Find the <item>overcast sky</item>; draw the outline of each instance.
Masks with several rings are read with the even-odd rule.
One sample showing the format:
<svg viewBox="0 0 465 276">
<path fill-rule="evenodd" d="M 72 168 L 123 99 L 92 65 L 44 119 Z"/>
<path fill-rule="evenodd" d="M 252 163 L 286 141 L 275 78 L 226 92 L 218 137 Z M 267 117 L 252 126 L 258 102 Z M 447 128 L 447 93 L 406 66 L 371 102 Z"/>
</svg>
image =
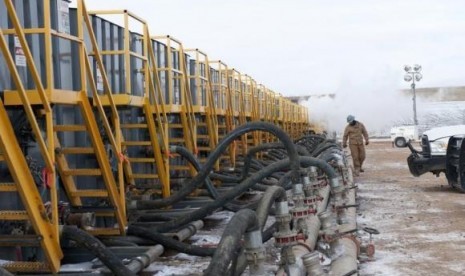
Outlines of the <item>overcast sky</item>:
<svg viewBox="0 0 465 276">
<path fill-rule="evenodd" d="M 127 9 L 148 20 L 152 34 L 169 34 L 181 40 L 186 48 L 198 48 L 204 50 L 211 59 L 220 59 L 241 72 L 253 76 L 255 80 L 284 95 L 316 94 L 337 91 L 348 83 L 365 84 L 369 87 L 380 81 L 388 81 L 393 88 L 409 88 L 408 84 L 403 81 L 403 64 L 422 64 L 424 78 L 417 87 L 465 85 L 465 15 L 465 1 L 461 0 L 313 0 L 124 0 L 101 1 L 86 0 L 89 9 Z"/>
</svg>

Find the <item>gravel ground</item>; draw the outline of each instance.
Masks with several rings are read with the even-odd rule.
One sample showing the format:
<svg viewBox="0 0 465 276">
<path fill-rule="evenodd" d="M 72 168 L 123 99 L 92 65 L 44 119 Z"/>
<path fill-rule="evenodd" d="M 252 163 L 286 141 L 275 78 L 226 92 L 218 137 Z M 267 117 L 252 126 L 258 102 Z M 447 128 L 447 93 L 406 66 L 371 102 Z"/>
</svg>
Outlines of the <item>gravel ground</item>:
<svg viewBox="0 0 465 276">
<path fill-rule="evenodd" d="M 360 227 L 367 226 L 377 229 L 382 233 L 375 237 L 376 252 L 374 261 L 362 263 L 360 275 L 465 275 L 465 231 L 465 220 L 461 219 L 465 216 L 465 195 L 457 192 L 449 187 L 443 174 L 438 178 L 430 173 L 417 178 L 410 175 L 406 161 L 410 150 L 404 149 L 392 148 L 390 143 L 371 143 L 367 148 L 366 172 L 356 179 L 359 187 L 358 196 L 360 205 L 358 221 Z"/>
</svg>

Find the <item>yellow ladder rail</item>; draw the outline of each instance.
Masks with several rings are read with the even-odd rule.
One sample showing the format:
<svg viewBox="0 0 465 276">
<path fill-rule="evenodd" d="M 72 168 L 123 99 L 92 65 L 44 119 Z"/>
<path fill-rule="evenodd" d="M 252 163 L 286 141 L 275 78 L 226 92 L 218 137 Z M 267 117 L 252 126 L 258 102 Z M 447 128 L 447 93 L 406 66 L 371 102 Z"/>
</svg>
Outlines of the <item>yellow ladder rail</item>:
<svg viewBox="0 0 465 276">
<path fill-rule="evenodd" d="M 23 204 L 27 212 L 30 221 L 36 233 L 42 237 L 40 243 L 45 255 L 50 268 L 54 273 L 58 272 L 63 254 L 60 247 L 59 238 L 58 234 L 55 230 L 55 226 L 49 221 L 46 209 L 42 201 L 34 180 L 31 174 L 26 160 L 16 139 L 14 131 L 2 101 L 0 99 L 0 149 L 4 156 L 11 174 L 13 178 Z"/>
<path fill-rule="evenodd" d="M 86 68 L 86 72 L 93 95 L 93 100 L 96 105 L 105 130 L 111 145 L 118 158 L 118 183 L 119 193 L 109 193 L 110 196 L 115 208 L 118 215 L 116 216 L 118 221 L 120 220 L 126 224 L 126 210 L 124 176 L 124 172 L 121 157 L 122 153 L 121 148 L 121 140 L 122 136 L 121 132 L 119 115 L 114 101 L 113 96 L 102 60 L 100 52 L 85 4 L 83 0 L 78 0 L 78 36 L 83 39 L 83 27 L 81 22 L 82 16 L 86 26 L 93 49 L 94 57 L 95 58 L 103 80 L 105 93 L 109 100 L 113 120 L 113 124 L 115 131 L 113 132 L 110 126 L 94 80 L 90 63 L 88 58 L 88 54 L 84 43 L 81 43 L 81 49 L 80 54 L 81 64 L 84 63 Z M 106 174 L 104 173 L 105 184 L 112 186 L 107 182 L 114 178 L 105 177 Z M 104 164 L 100 162 L 100 166 L 109 167 L 109 164 Z M 88 103 L 82 103 L 83 111 Z M 119 203 L 115 202 L 117 198 L 113 199 L 114 196 L 118 197 Z M 91 136 L 97 138 L 96 133 L 92 133 Z M 82 97 L 83 102 L 89 100 L 86 98 Z M 97 149 L 97 156 L 102 154 Z M 120 223 L 119 227 L 124 227 Z M 81 93 L 85 94 L 84 89 Z M 103 167 L 101 171 L 105 171 Z"/>
<path fill-rule="evenodd" d="M 40 149 L 41 153 L 43 156 L 49 173 L 55 173 L 53 157 L 48 148 L 43 138 L 35 116 L 30 103 L 29 99 L 26 94 L 25 90 L 13 59 L 8 50 L 8 46 L 5 40 L 2 30 L 0 28 L 0 47 L 6 62 L 10 70 L 11 74 L 19 93 L 26 114 Z M 32 55 L 26 40 L 25 35 L 15 11 L 11 0 L 5 0 L 5 4 L 7 8 L 9 17 L 14 26 L 16 34 L 19 40 L 25 56 L 28 67 L 30 70 L 39 93 L 45 112 L 49 114 L 51 110 L 50 104 L 47 98 L 35 65 L 33 59 Z M 47 130 L 51 125 L 47 124 Z"/>
<path fill-rule="evenodd" d="M 81 108 L 84 120 L 86 125 L 89 130 L 89 135 L 94 148 L 104 182 L 109 195 L 109 199 L 115 209 L 115 216 L 118 223 L 120 234 L 124 234 L 127 223 L 125 212 L 125 204 L 122 204 L 120 195 L 116 185 L 112 170 L 110 166 L 103 142 L 100 137 L 99 130 L 92 111 L 92 107 L 84 90 L 81 94 L 81 100 L 79 104 Z"/>
</svg>

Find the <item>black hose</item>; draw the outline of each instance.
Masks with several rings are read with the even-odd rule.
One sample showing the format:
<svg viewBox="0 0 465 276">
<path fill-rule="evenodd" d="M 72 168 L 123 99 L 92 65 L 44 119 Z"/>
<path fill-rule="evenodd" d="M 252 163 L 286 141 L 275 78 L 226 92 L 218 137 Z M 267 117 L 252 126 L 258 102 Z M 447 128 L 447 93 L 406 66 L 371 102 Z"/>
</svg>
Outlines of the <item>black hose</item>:
<svg viewBox="0 0 465 276">
<path fill-rule="evenodd" d="M 122 261 L 110 250 L 106 248 L 104 244 L 94 237 L 88 233 L 76 227 L 70 226 L 62 226 L 62 238 L 75 241 L 78 245 L 87 249 L 97 257 L 104 264 L 117 276 L 121 276 L 136 275 L 124 265 Z"/>
<path fill-rule="evenodd" d="M 274 202 L 277 201 L 275 202 L 287 201 L 286 192 L 282 187 L 274 186 L 270 186 L 267 190 L 262 197 L 260 201 L 256 210 L 257 217 L 259 222 L 260 228 L 262 232 L 268 217 L 269 211 Z"/>
<path fill-rule="evenodd" d="M 263 131 L 271 133 L 275 136 L 285 145 L 290 161 L 290 165 L 291 169 L 294 173 L 292 179 L 296 184 L 299 180 L 299 156 L 292 141 L 286 133 L 280 128 L 270 123 L 262 122 L 250 122 L 236 128 L 222 139 L 217 146 L 210 154 L 205 164 L 195 177 L 188 182 L 181 190 L 174 195 L 168 198 L 156 200 L 143 200 L 137 201 L 136 206 L 137 209 L 154 209 L 169 206 L 183 199 L 202 184 L 223 152 L 227 149 L 230 144 L 243 134 L 254 131 Z"/>
<path fill-rule="evenodd" d="M 150 230 L 146 228 L 130 225 L 127 232 L 132 235 L 138 236 L 143 238 L 151 240 L 166 247 L 186 254 L 205 257 L 206 256 L 212 256 L 216 250 L 213 248 L 207 248 L 191 245 L 178 241 L 174 239 Z"/>
<path fill-rule="evenodd" d="M 335 148 L 339 148 L 339 145 L 335 143 L 326 143 L 319 145 L 311 154 L 311 156 L 315 157 L 319 155 L 323 152 L 330 148 L 335 147 Z"/>
<path fill-rule="evenodd" d="M 279 186 L 285 189 L 285 190 L 289 190 L 292 186 L 290 182 L 291 175 L 290 172 L 288 172 L 282 176 L 278 181 L 277 187 L 278 186 Z"/>
<path fill-rule="evenodd" d="M 176 153 L 177 153 L 182 157 L 186 159 L 189 163 L 193 165 L 193 166 L 197 172 L 201 170 L 201 165 L 199 161 L 197 159 L 189 150 L 184 147 L 180 146 L 170 146 L 170 151 Z M 208 176 L 205 179 L 205 187 L 208 191 L 210 195 L 214 200 L 218 197 L 218 193 L 216 189 Z"/>
<path fill-rule="evenodd" d="M 239 251 L 242 236 L 247 232 L 259 230 L 259 223 L 256 214 L 252 210 L 244 209 L 236 213 L 232 218 L 226 227 L 219 244 L 204 275 L 209 276 L 213 276 L 224 275 L 232 261 Z"/>
<path fill-rule="evenodd" d="M 178 217 L 171 221 L 167 222 L 153 228 L 153 230 L 159 232 L 166 232 L 177 228 L 194 220 L 198 220 L 203 218 L 217 209 L 225 205 L 225 204 L 244 192 L 262 179 L 270 175 L 274 172 L 288 168 L 290 164 L 290 159 L 285 159 L 274 163 L 266 167 L 262 170 L 252 175 L 235 187 L 223 194 L 216 200 L 186 215 Z M 336 179 L 337 175 L 334 169 L 326 163 L 318 159 L 310 157 L 300 157 L 300 164 L 303 166 L 314 166 L 318 167 L 327 174 L 330 179 Z"/>
</svg>

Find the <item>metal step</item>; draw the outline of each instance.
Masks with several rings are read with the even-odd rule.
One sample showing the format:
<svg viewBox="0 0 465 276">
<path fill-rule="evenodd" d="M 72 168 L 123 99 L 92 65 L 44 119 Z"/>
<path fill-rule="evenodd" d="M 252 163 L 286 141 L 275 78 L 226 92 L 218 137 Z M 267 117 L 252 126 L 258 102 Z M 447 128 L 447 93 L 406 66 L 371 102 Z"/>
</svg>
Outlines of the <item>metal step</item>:
<svg viewBox="0 0 465 276">
<path fill-rule="evenodd" d="M 172 165 L 170 165 L 170 170 L 184 170 L 186 171 L 190 169 L 188 166 Z"/>
<path fill-rule="evenodd" d="M 132 179 L 157 179 L 158 177 L 158 175 L 156 174 L 133 174 L 129 175 L 129 178 Z"/>
<path fill-rule="evenodd" d="M 55 132 L 76 132 L 87 131 L 87 129 L 85 125 L 56 125 L 52 127 Z"/>
<path fill-rule="evenodd" d="M 148 125 L 146 124 L 122 124 L 120 125 L 121 129 L 144 129 L 148 127 Z"/>
<path fill-rule="evenodd" d="M 151 141 L 125 141 L 121 143 L 123 144 L 121 145 L 126 146 L 150 146 L 152 145 Z"/>
<path fill-rule="evenodd" d="M 60 148 L 60 152 L 63 154 L 94 154 L 94 149 L 89 147 L 68 147 L 66 148 Z"/>
<path fill-rule="evenodd" d="M 108 197 L 108 191 L 104 190 L 96 189 L 87 189 L 85 190 L 81 190 L 70 192 L 71 196 L 80 197 Z"/>
<path fill-rule="evenodd" d="M 102 174 L 101 170 L 99 169 L 69 169 L 71 170 L 67 170 L 63 171 L 64 174 L 70 176 L 98 176 Z"/>
<path fill-rule="evenodd" d="M 35 247 L 40 246 L 40 241 L 43 239 L 39 236 L 35 235 L 0 235 L 0 246 L 7 247 L 26 246 L 31 247 Z"/>
<path fill-rule="evenodd" d="M 11 211 L 0 211 L 0 220 L 29 220 L 29 217 L 27 212 L 25 211 L 9 210 Z"/>
<path fill-rule="evenodd" d="M 182 128 L 183 128 L 183 125 L 181 124 L 169 124 L 169 128 L 179 128 L 177 129 Z"/>
<path fill-rule="evenodd" d="M 172 143 L 179 143 L 181 142 L 183 143 L 187 140 L 184 138 L 169 138 L 169 142 Z"/>
<path fill-rule="evenodd" d="M 200 139 L 208 139 L 211 137 L 209 135 L 201 134 L 197 134 L 197 138 Z"/>
<path fill-rule="evenodd" d="M 200 151 L 209 151 L 212 149 L 209 147 L 205 147 L 199 146 L 196 148 Z"/>
<path fill-rule="evenodd" d="M 155 162 L 155 158 L 128 158 L 128 161 L 132 163 L 153 163 Z"/>
<path fill-rule="evenodd" d="M 49 265 L 45 263 L 41 262 L 8 262 L 1 265 L 1 267 L 2 267 L 8 271 L 13 273 L 17 272 L 26 273 L 50 272 L 51 270 Z"/>
<path fill-rule="evenodd" d="M 0 155 L 0 162 L 5 160 L 5 159 L 4 155 Z"/>
<path fill-rule="evenodd" d="M 16 192 L 17 190 L 16 184 L 14 183 L 0 183 L 0 192 Z"/>
</svg>

